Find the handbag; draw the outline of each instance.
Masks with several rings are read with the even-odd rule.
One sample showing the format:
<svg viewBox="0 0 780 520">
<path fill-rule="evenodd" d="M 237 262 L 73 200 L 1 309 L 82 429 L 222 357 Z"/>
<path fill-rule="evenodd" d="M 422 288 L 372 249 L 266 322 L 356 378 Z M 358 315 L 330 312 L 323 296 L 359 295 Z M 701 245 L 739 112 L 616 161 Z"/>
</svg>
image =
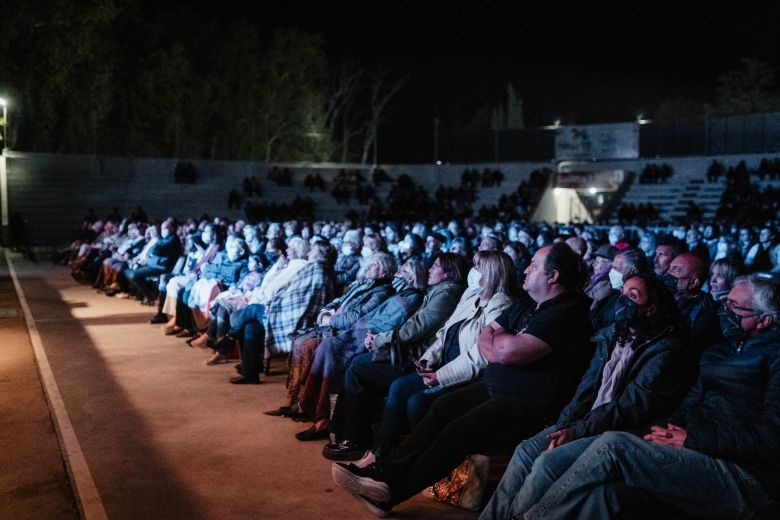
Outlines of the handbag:
<svg viewBox="0 0 780 520">
<path fill-rule="evenodd" d="M 472 511 L 480 511 L 487 486 L 490 469 L 490 457 L 483 455 L 470 455 L 457 467 L 451 471 L 449 475 L 429 487 L 426 491 L 426 495 L 430 498 Z"/>
<path fill-rule="evenodd" d="M 401 368 L 404 364 L 404 358 L 398 331 L 398 329 L 394 329 L 391 333 L 390 340 L 387 345 L 381 348 L 374 350 L 372 354 L 372 361 L 385 362 L 389 362 L 395 368 Z"/>
<path fill-rule="evenodd" d="M 472 511 L 479 511 L 486 500 L 490 498 L 500 482 L 511 459 L 511 454 L 502 453 L 493 455 L 475 454 L 467 456 L 464 462 L 450 472 L 450 474 L 425 490 L 424 495 L 429 498 Z"/>
</svg>

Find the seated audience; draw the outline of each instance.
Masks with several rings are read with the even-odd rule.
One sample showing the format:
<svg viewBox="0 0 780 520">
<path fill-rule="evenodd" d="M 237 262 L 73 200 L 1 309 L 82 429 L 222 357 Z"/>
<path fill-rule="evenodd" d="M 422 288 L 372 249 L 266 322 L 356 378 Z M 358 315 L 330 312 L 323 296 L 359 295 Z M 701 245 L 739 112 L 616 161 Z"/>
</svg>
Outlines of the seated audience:
<svg viewBox="0 0 780 520">
<path fill-rule="evenodd" d="M 261 361 L 264 357 L 283 352 L 288 353 L 291 349 L 291 335 L 295 332 L 315 325 L 317 315 L 328 300 L 332 299 L 334 282 L 332 267 L 335 260 L 335 253 L 329 243 L 324 241 L 316 241 L 311 247 L 308 256 L 308 262 L 287 285 L 280 289 L 266 305 L 251 305 L 244 309 L 241 321 L 234 321 L 231 317 L 231 335 L 235 329 L 242 334 L 240 375 L 229 380 L 233 384 L 259 384 Z"/>
<path fill-rule="evenodd" d="M 506 253 L 484 251 L 476 253 L 474 261 L 477 275 L 477 291 L 466 290 L 455 310 L 436 334 L 434 341 L 420 358 L 418 372 L 405 373 L 385 362 L 372 361 L 372 354 L 364 354 L 355 358 L 345 380 L 345 389 L 339 394 L 338 409 L 342 424 L 333 430 L 340 442 L 327 445 L 323 451 L 324 456 L 332 460 L 353 460 L 361 457 L 369 446 L 373 402 L 387 395 L 381 420 L 371 449 L 364 460 L 368 461 L 389 453 L 403 431 L 421 420 L 433 400 L 458 388 L 478 377 L 487 363 L 477 345 L 478 336 L 486 324 L 495 321 L 519 294 L 513 263 Z"/>
<path fill-rule="evenodd" d="M 636 273 L 626 277 L 618 303 L 614 324 L 596 334 L 596 353 L 572 400 L 564 409 L 555 424 L 524 441 L 518 446 L 494 495 L 481 515 L 482 520 L 520 517 L 539 500 L 560 474 L 602 433 L 649 427 L 653 421 L 669 413 L 685 394 L 691 383 L 690 368 L 695 361 L 687 347 L 687 326 L 666 289 L 651 273 Z"/>
<path fill-rule="evenodd" d="M 780 288 L 776 282 L 755 275 L 737 278 L 720 312 L 720 325 L 725 341 L 709 348 L 702 357 L 697 381 L 681 404 L 667 420 L 651 428 L 644 438 L 627 432 L 608 432 L 601 435 L 560 473 L 522 518 L 530 519 L 611 518 L 619 514 L 638 514 L 668 517 L 670 507 L 683 514 L 699 518 L 728 518 L 777 517 L 777 469 L 780 458 L 780 416 L 777 407 L 780 384 L 780 334 L 775 323 L 780 309 Z"/>
<path fill-rule="evenodd" d="M 154 246 L 149 251 L 146 263 L 125 271 L 125 277 L 129 283 L 139 294 L 144 302 L 152 302 L 155 297 L 153 291 L 160 276 L 172 271 L 181 253 L 181 242 L 176 233 L 176 228 L 172 220 L 165 220 L 160 227 L 160 238 Z M 162 311 L 162 302 L 157 314 L 151 319 L 151 323 L 165 323 L 169 319 Z"/>
<path fill-rule="evenodd" d="M 314 422 L 316 427 L 308 434 L 298 437 L 316 436 L 327 429 L 327 422 L 330 416 L 330 395 L 338 392 L 345 368 L 356 351 L 348 347 L 355 343 L 341 341 L 328 343 L 306 342 L 306 348 L 294 349 L 297 342 L 293 341 L 294 358 L 292 350 L 289 359 L 290 365 L 296 364 L 296 373 L 302 376 L 300 380 L 288 380 L 288 387 L 301 388 L 293 407 L 293 412 L 297 413 L 302 412 Z M 363 317 L 377 308 L 395 292 L 391 283 L 391 278 L 395 268 L 395 261 L 389 254 L 380 252 L 372 255 L 364 265 L 365 277 L 353 283 L 345 294 L 326 305 L 320 312 L 317 318 L 316 334 L 323 339 L 328 336 L 338 336 L 352 329 Z M 312 440 L 306 437 L 298 440 Z M 333 348 L 338 344 L 340 348 Z"/>
<path fill-rule="evenodd" d="M 507 450 L 542 429 L 570 398 L 594 351 L 589 340 L 592 330 L 588 315 L 588 302 L 581 290 L 584 280 L 584 267 L 580 258 L 565 244 L 560 243 L 538 250 L 526 272 L 524 287 L 531 299 L 510 308 L 498 319 L 485 327 L 478 341 L 480 351 L 489 363 L 481 379 L 436 400 L 425 416 L 398 447 L 385 457 L 365 467 L 334 463 L 331 471 L 335 482 L 377 514 L 386 516 L 393 506 L 406 500 L 440 479 L 462 462 L 467 455 L 475 453 L 494 453 Z"/>
</svg>

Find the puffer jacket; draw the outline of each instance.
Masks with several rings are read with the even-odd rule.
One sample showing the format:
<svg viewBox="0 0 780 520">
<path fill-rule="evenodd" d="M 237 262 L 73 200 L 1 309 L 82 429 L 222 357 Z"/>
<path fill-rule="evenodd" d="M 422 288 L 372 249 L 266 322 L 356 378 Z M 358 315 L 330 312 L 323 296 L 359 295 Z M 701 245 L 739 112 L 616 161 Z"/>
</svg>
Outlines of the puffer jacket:
<svg viewBox="0 0 780 520">
<path fill-rule="evenodd" d="M 686 447 L 713 457 L 727 460 L 738 464 L 751 473 L 777 501 L 780 497 L 780 484 L 777 477 L 780 472 L 780 330 L 773 328 L 742 341 L 728 341 L 717 344 L 706 350 L 702 357 L 697 381 L 681 405 L 667 421 L 687 429 Z"/>
<path fill-rule="evenodd" d="M 398 330 L 398 336 L 401 343 L 410 344 L 420 344 L 429 340 L 453 312 L 464 290 L 465 286 L 448 281 L 444 281 L 428 289 L 421 306 Z M 377 335 L 375 339 L 376 349 L 385 347 L 390 343 L 392 336 L 392 330 Z"/>
<path fill-rule="evenodd" d="M 723 340 L 721 332 L 719 319 L 717 314 L 718 306 L 714 301 L 709 293 L 699 291 L 697 294 L 689 298 L 677 298 L 677 304 L 678 308 L 688 322 L 690 327 L 690 334 L 692 345 L 700 354 L 708 347 Z"/>
<path fill-rule="evenodd" d="M 360 317 L 372 311 L 395 292 L 388 278 L 382 279 L 359 281 L 352 283 L 344 295 L 332 301 L 324 307 L 322 311 L 333 311 L 330 321 L 330 327 L 340 330 L 345 330 L 353 326 Z"/>
<path fill-rule="evenodd" d="M 616 345 L 616 328 L 614 324 L 597 332 L 592 339 L 596 344 L 594 356 L 571 401 L 562 411 L 556 424 L 557 429 L 570 428 L 575 438 L 587 437 L 612 430 L 623 430 L 647 427 L 655 420 L 669 413 L 681 400 L 691 383 L 692 356 L 683 342 L 679 333 L 669 326 L 654 336 L 635 346 L 633 355 L 614 386 L 612 400 L 592 409 L 602 382 L 604 368 Z"/>
<path fill-rule="evenodd" d="M 360 318 L 353 328 L 358 329 L 365 329 L 377 332 L 391 331 L 395 328 L 399 327 L 417 311 L 423 301 L 424 295 L 422 290 L 409 287 L 399 288 L 396 294 L 386 300 L 371 312 Z"/>
</svg>

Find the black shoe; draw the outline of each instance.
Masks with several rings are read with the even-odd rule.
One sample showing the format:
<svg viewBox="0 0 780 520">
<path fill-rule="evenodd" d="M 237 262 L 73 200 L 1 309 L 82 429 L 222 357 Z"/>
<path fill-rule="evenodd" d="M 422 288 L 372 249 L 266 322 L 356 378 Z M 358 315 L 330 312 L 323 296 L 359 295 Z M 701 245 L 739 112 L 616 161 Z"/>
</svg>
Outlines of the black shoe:
<svg viewBox="0 0 780 520">
<path fill-rule="evenodd" d="M 187 330 L 185 329 L 181 331 L 174 337 L 181 338 L 194 338 L 197 334 L 197 332 L 191 330 Z"/>
<path fill-rule="evenodd" d="M 300 441 L 310 441 L 328 438 L 329 434 L 328 430 L 317 431 L 316 426 L 313 426 L 308 429 L 301 432 L 295 434 L 295 438 Z"/>
<path fill-rule="evenodd" d="M 234 366 L 234 367 L 237 373 L 242 374 L 243 374 L 243 365 L 240 363 L 239 363 Z"/>
<path fill-rule="evenodd" d="M 266 415 L 278 417 L 284 417 L 292 419 L 296 421 L 308 421 L 306 414 L 302 412 L 293 412 L 290 406 L 283 406 L 279 408 L 263 412 Z"/>
<path fill-rule="evenodd" d="M 226 334 L 215 341 L 212 348 L 217 351 L 221 351 L 223 352 L 232 348 L 235 344 L 236 339 L 228 334 Z"/>
<path fill-rule="evenodd" d="M 167 315 L 161 313 L 157 313 L 151 320 L 150 318 L 150 323 L 153 324 L 159 324 L 166 323 L 169 319 Z"/>
<path fill-rule="evenodd" d="M 270 410 L 263 412 L 266 415 L 278 417 L 287 417 L 292 414 L 291 407 L 287 406 L 283 406 L 276 409 Z"/>
<path fill-rule="evenodd" d="M 361 459 L 367 449 L 367 448 L 348 440 L 344 440 L 338 443 L 329 443 L 323 448 L 322 455 L 329 460 L 338 461 L 353 461 Z"/>
<path fill-rule="evenodd" d="M 261 383 L 259 378 L 251 379 L 242 375 L 240 376 L 234 377 L 229 380 L 231 384 L 243 385 L 248 384 L 252 385 L 256 385 Z"/>
</svg>

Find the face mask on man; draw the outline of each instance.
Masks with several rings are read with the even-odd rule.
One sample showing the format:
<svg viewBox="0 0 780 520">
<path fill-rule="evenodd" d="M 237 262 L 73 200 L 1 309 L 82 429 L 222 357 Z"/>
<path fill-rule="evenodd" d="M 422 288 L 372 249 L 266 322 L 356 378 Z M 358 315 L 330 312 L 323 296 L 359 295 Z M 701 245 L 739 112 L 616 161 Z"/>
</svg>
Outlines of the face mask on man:
<svg viewBox="0 0 780 520">
<path fill-rule="evenodd" d="M 343 255 L 344 255 L 348 256 L 352 254 L 353 250 L 352 245 L 348 244 L 343 244 L 341 250 Z"/>
<path fill-rule="evenodd" d="M 476 268 L 472 267 L 469 272 L 467 278 L 468 289 L 475 289 L 480 287 L 480 281 L 482 274 Z"/>
<path fill-rule="evenodd" d="M 362 258 L 366 259 L 372 256 L 373 252 L 369 247 L 365 246 L 361 249 L 361 254 Z"/>
<path fill-rule="evenodd" d="M 612 288 L 618 290 L 622 288 L 623 282 L 623 275 L 618 271 L 613 268 L 609 271 L 609 278 Z"/>
<path fill-rule="evenodd" d="M 724 337 L 729 340 L 738 341 L 744 340 L 747 334 L 743 329 L 741 324 L 743 318 L 732 311 L 722 306 L 718 311 L 718 315 L 722 332 Z"/>
<path fill-rule="evenodd" d="M 671 294 L 676 296 L 678 291 L 678 280 L 679 279 L 667 272 L 663 274 L 660 278 L 660 280 L 663 284 L 671 293 Z"/>
</svg>

